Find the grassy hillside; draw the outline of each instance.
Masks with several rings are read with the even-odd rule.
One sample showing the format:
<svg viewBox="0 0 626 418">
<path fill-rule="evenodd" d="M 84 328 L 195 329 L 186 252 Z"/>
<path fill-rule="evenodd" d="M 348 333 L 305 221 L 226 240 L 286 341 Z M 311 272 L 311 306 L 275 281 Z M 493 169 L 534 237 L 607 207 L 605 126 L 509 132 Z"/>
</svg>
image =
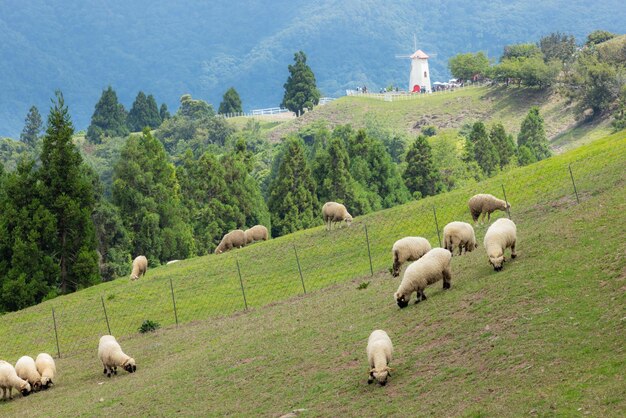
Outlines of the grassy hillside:
<svg viewBox="0 0 626 418">
<path fill-rule="evenodd" d="M 59 361 L 60 376 L 55 390 L 0 405 L 3 416 L 28 410 L 30 415 L 157 415 L 248 414 L 277 415 L 302 407 L 312 416 L 362 413 L 406 415 L 408 406 L 420 415 L 571 414 L 589 412 L 594 416 L 619 415 L 624 409 L 624 315 L 626 262 L 624 256 L 626 132 L 622 132 L 556 157 L 488 180 L 478 185 L 358 218 L 354 228 L 326 232 L 320 227 L 218 256 L 201 257 L 149 271 L 146 278 L 133 283 L 124 278 L 0 317 L 1 358 L 14 362 L 20 355 L 56 351 L 50 311 L 55 307 L 62 357 Z M 514 220 L 518 223 L 520 256 L 497 275 L 488 264 L 482 247 L 469 255 L 453 259 L 453 290 L 443 293 L 438 285 L 428 289 L 429 301 L 399 312 L 391 297 L 399 282 L 388 275 L 391 243 L 403 235 L 422 235 L 437 243 L 432 207 L 436 207 L 440 227 L 454 219 L 469 220 L 465 203 L 477 190 L 501 195 L 501 184 L 505 184 Z M 388 330 L 396 346 L 395 374 L 387 388 L 368 387 L 364 352 L 367 335 L 376 327 Z M 122 338 L 126 351 L 136 358 L 140 367 L 136 375 L 122 375 L 104 383 L 95 354 L 98 337 L 108 331 L 99 296 L 103 295 L 112 332 Z M 135 331 L 143 319 L 159 320 L 168 329 L 142 337 Z M 293 249 L 296 243 L 308 294 L 303 296 Z M 582 204 L 576 206 L 567 169 L 571 163 Z M 239 260 L 249 308 L 245 314 L 235 260 Z M 169 278 L 175 287 L 180 328 L 175 329 Z M 370 276 L 363 225 L 368 225 L 374 275 Z M 476 237 L 481 241 L 487 226 L 479 226 Z M 365 290 L 356 290 L 361 282 L 371 282 Z"/>
<path fill-rule="evenodd" d="M 326 121 L 331 127 L 340 124 L 350 124 L 356 128 L 365 127 L 368 122 L 380 124 L 391 130 L 416 134 L 420 132 L 420 127 L 433 125 L 440 129 L 445 128 L 459 128 L 465 123 L 477 120 L 481 120 L 487 123 L 502 122 L 507 131 L 517 135 L 522 121 L 531 106 L 539 106 L 541 113 L 545 120 L 546 133 L 553 142 L 553 148 L 558 152 L 573 148 L 594 139 L 607 135 L 610 131 L 609 121 L 600 120 L 593 124 L 579 124 L 576 120 L 572 103 L 555 94 L 530 88 L 504 87 L 488 87 L 469 87 L 451 92 L 436 93 L 428 96 L 419 96 L 412 100 L 389 102 L 372 98 L 354 97 L 343 97 L 326 105 L 318 107 L 298 119 L 281 124 L 270 131 L 269 136 L 272 140 L 279 140 L 287 134 L 317 121 Z"/>
</svg>

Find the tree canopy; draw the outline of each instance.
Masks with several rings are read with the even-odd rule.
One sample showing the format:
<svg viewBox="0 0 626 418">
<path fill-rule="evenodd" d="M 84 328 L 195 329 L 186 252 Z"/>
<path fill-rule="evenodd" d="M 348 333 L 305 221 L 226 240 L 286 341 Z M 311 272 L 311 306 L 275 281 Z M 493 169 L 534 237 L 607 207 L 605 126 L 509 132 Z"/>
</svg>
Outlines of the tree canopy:
<svg viewBox="0 0 626 418">
<path fill-rule="evenodd" d="M 316 80 L 313 72 L 307 64 L 307 58 L 304 52 L 300 51 L 294 54 L 294 64 L 287 66 L 290 74 L 284 86 L 285 92 L 281 105 L 300 116 L 306 110 L 310 110 L 319 103 L 320 93 L 316 85 Z"/>
</svg>

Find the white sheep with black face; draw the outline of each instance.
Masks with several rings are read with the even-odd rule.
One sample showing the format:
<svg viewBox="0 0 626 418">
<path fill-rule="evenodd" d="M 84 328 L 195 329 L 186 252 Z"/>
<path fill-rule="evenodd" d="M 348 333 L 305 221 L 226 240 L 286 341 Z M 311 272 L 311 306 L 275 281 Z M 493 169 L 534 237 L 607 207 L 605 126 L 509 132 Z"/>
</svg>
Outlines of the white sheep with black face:
<svg viewBox="0 0 626 418">
<path fill-rule="evenodd" d="M 506 260 L 504 253 L 507 248 L 511 248 L 511 258 L 516 258 L 516 242 L 517 238 L 516 233 L 516 226 L 514 222 L 506 218 L 500 218 L 491 225 L 487 231 L 484 238 L 484 245 L 491 265 L 493 266 L 495 271 L 499 271 L 503 269 L 503 264 Z"/>
<path fill-rule="evenodd" d="M 487 214 L 487 219 L 489 223 L 491 213 L 497 210 L 501 210 L 509 213 L 510 205 L 505 201 L 497 198 L 490 194 L 477 194 L 468 200 L 468 205 L 474 222 L 477 222 L 482 213 L 482 221 L 484 221 L 485 214 Z"/>
<path fill-rule="evenodd" d="M 349 228 L 353 219 L 349 213 L 344 205 L 336 202 L 328 202 L 323 205 L 322 211 L 323 219 L 326 225 L 326 229 L 329 230 L 332 228 L 332 224 L 344 221 Z"/>
<path fill-rule="evenodd" d="M 114 336 L 110 335 L 105 335 L 101 337 L 99 344 L 98 353 L 99 358 L 103 365 L 104 369 L 103 373 L 107 375 L 107 377 L 111 377 L 111 374 L 117 374 L 117 367 L 123 367 L 128 372 L 133 374 L 136 370 L 136 365 L 134 359 L 124 353 Z"/>
<path fill-rule="evenodd" d="M 454 249 L 458 247 L 460 256 L 465 249 L 465 252 L 472 252 L 477 246 L 474 229 L 469 223 L 456 221 L 448 223 L 443 229 L 444 243 L 444 247 L 452 253 L 454 252 Z"/>
<path fill-rule="evenodd" d="M 386 385 L 388 377 L 390 377 L 390 372 L 389 363 L 391 362 L 393 353 L 393 346 L 391 340 L 386 332 L 382 330 L 375 330 L 370 335 L 368 339 L 367 352 L 368 360 L 370 368 L 368 382 L 369 385 L 376 379 L 381 386 Z"/>
<path fill-rule="evenodd" d="M 37 357 L 35 361 L 37 371 L 41 374 L 41 378 L 42 388 L 46 389 L 55 382 L 52 381 L 55 377 L 56 371 L 56 367 L 53 357 L 46 353 L 40 353 Z"/>
<path fill-rule="evenodd" d="M 23 356 L 15 363 L 15 370 L 18 376 L 26 381 L 30 384 L 33 391 L 39 391 L 42 387 L 41 376 L 36 367 L 35 361 L 32 357 L 28 356 Z"/>
<path fill-rule="evenodd" d="M 410 264 L 405 271 L 401 282 L 397 290 L 394 294 L 394 298 L 401 309 L 407 306 L 413 292 L 417 293 L 416 303 L 427 299 L 424 293 L 425 288 L 429 285 L 437 282 L 443 279 L 443 290 L 451 288 L 451 273 L 450 262 L 452 257 L 450 251 L 442 248 L 434 248 L 418 260 Z"/>
<path fill-rule="evenodd" d="M 395 242 L 392 248 L 392 256 L 393 260 L 392 271 L 392 275 L 395 277 L 399 276 L 400 271 L 402 264 L 408 261 L 416 261 L 429 251 L 431 250 L 431 245 L 427 239 L 420 237 L 404 237 Z"/>
<path fill-rule="evenodd" d="M 12 390 L 16 389 L 24 396 L 28 396 L 31 392 L 31 386 L 28 382 L 18 376 L 14 367 L 8 362 L 0 360 L 0 387 L 3 391 L 3 400 L 12 399 Z"/>
</svg>

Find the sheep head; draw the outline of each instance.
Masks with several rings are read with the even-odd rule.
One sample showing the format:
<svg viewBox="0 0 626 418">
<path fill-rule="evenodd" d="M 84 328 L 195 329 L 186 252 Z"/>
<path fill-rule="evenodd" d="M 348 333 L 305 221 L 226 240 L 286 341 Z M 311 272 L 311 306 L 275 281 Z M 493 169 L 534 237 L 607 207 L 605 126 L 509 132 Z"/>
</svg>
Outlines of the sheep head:
<svg viewBox="0 0 626 418">
<path fill-rule="evenodd" d="M 503 269 L 503 265 L 506 260 L 503 254 L 499 253 L 501 254 L 493 256 L 491 254 L 489 257 L 489 261 L 492 266 L 493 266 L 495 271 L 499 271 Z"/>
<path fill-rule="evenodd" d="M 404 308 L 408 306 L 409 302 L 410 296 L 408 297 L 398 292 L 397 291 L 394 295 L 394 299 L 395 298 L 397 303 L 400 308 Z"/>
<path fill-rule="evenodd" d="M 42 385 L 41 381 L 37 381 L 33 383 L 32 387 L 33 391 L 40 391 L 42 389 Z"/>
<path fill-rule="evenodd" d="M 48 389 L 53 383 L 53 381 L 48 377 L 42 377 L 41 382 L 41 388 L 44 389 Z"/>
<path fill-rule="evenodd" d="M 125 361 L 123 365 L 122 365 L 125 370 L 130 373 L 134 373 L 136 370 L 135 360 L 133 358 L 129 358 L 129 359 Z"/>
<path fill-rule="evenodd" d="M 371 369 L 370 372 L 370 376 L 368 380 L 368 383 L 372 383 L 374 379 L 378 381 L 378 382 L 381 386 L 385 386 L 389 377 L 391 376 L 390 373 L 391 369 L 387 366 L 381 369 L 383 370 Z"/>
<path fill-rule="evenodd" d="M 28 396 L 31 392 L 31 385 L 27 382 L 25 382 L 20 385 L 20 391 L 23 396 Z"/>
<path fill-rule="evenodd" d="M 352 216 L 349 214 L 347 214 L 344 218 L 344 220 L 349 228 L 353 220 Z"/>
</svg>

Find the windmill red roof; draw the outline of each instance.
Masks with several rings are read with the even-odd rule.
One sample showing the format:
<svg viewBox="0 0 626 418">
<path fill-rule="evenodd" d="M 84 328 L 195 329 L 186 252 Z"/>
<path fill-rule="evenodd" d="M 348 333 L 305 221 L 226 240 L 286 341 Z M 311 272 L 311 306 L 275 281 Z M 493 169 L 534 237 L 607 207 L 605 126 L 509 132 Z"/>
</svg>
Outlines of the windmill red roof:
<svg viewBox="0 0 626 418">
<path fill-rule="evenodd" d="M 417 50 L 417 51 L 413 53 L 410 57 L 410 58 L 415 59 L 428 59 L 429 57 L 428 55 L 421 50 Z"/>
</svg>

